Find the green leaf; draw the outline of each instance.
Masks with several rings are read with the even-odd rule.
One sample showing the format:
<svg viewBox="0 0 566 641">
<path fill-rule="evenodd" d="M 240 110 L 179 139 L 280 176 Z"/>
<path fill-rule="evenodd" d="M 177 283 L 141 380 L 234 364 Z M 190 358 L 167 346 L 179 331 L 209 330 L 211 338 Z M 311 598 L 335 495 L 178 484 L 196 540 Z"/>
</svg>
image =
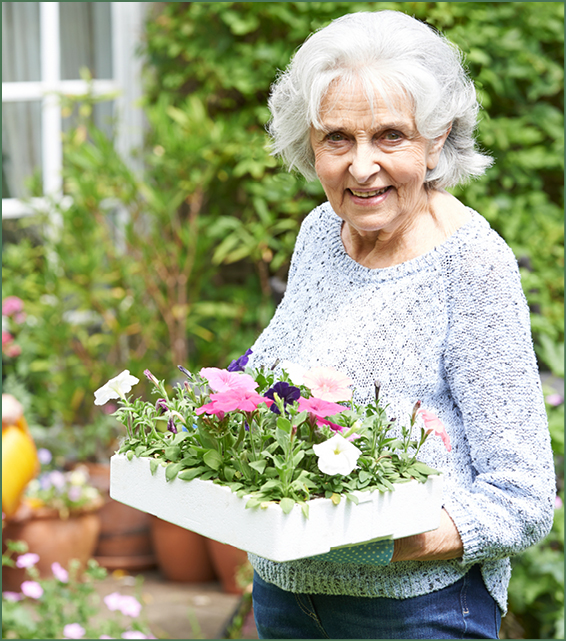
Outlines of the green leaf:
<svg viewBox="0 0 566 641">
<path fill-rule="evenodd" d="M 285 514 L 289 514 L 292 510 L 295 504 L 295 502 L 292 498 L 285 497 L 281 499 L 280 504 L 282 510 Z"/>
<path fill-rule="evenodd" d="M 219 453 L 215 450 L 208 450 L 203 457 L 204 463 L 214 470 L 218 470 L 222 463 L 222 458 Z"/>
<path fill-rule="evenodd" d="M 177 463 L 173 463 L 168 465 L 165 469 L 165 473 L 166 481 L 172 481 L 177 475 L 182 468 L 181 464 Z"/>
<path fill-rule="evenodd" d="M 263 460 L 259 460 L 261 461 L 253 461 L 249 462 L 249 466 L 261 474 L 263 473 L 267 464 L 267 461 Z"/>
<path fill-rule="evenodd" d="M 159 466 L 159 461 L 156 459 L 150 459 L 150 464 L 149 462 L 150 467 L 150 471 L 153 476 Z"/>
<path fill-rule="evenodd" d="M 173 462 L 178 461 L 182 454 L 181 449 L 178 445 L 173 445 L 175 446 L 170 446 L 165 448 L 164 453 L 165 457 L 169 460 Z"/>
<path fill-rule="evenodd" d="M 357 496 L 355 494 L 349 493 L 346 496 L 347 501 L 353 502 L 356 506 L 357 505 L 359 504 L 359 500 Z"/>
<path fill-rule="evenodd" d="M 291 432 L 291 423 L 287 418 L 280 416 L 277 420 L 277 428 L 288 434 L 292 433 Z"/>
<path fill-rule="evenodd" d="M 178 473 L 178 478 L 186 481 L 190 481 L 198 477 L 209 469 L 203 466 L 198 467 L 190 469 L 186 469 Z"/>
<path fill-rule="evenodd" d="M 132 460 L 134 456 L 134 452 L 130 450 L 126 453 L 127 460 L 128 459 L 130 461 Z"/>
</svg>

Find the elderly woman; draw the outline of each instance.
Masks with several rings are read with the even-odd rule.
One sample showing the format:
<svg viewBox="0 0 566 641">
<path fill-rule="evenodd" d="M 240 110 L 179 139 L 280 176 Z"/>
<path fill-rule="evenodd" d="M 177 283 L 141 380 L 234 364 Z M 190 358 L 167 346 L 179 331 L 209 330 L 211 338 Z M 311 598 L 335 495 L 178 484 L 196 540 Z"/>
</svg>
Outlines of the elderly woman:
<svg viewBox="0 0 566 641">
<path fill-rule="evenodd" d="M 445 473 L 444 505 L 439 529 L 387 543 L 389 551 L 376 542 L 375 563 L 347 563 L 334 553 L 280 564 L 251 555 L 254 571 L 254 610 L 260 638 L 497 638 L 501 615 L 505 613 L 511 556 L 543 538 L 551 527 L 555 481 L 542 392 L 530 334 L 529 315 L 514 254 L 482 217 L 443 189 L 482 174 L 492 161 L 475 149 L 473 136 L 478 110 L 475 88 L 462 67 L 460 52 L 430 27 L 398 11 L 346 15 L 308 38 L 274 86 L 269 103 L 274 150 L 309 179 L 320 179 L 328 200 L 306 217 L 297 239 L 285 295 L 272 320 L 253 347 L 252 364 L 270 366 L 279 358 L 305 366 L 330 365 L 353 378 L 357 403 L 370 402 L 377 378 L 389 416 L 407 416 L 416 398 L 441 418 L 452 442 L 451 452 L 431 441 L 421 453 L 424 461 Z"/>
</svg>

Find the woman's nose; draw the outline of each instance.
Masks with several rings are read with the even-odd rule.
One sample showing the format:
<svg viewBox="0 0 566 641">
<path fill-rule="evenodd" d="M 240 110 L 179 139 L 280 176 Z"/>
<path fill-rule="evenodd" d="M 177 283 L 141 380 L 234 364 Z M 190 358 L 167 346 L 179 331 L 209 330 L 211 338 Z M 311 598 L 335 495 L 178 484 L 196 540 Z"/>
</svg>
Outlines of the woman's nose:
<svg viewBox="0 0 566 641">
<path fill-rule="evenodd" d="M 353 156 L 349 167 L 349 171 L 352 176 L 359 184 L 363 184 L 369 182 L 381 168 L 377 157 L 377 153 L 371 144 L 357 144 L 352 151 Z"/>
</svg>

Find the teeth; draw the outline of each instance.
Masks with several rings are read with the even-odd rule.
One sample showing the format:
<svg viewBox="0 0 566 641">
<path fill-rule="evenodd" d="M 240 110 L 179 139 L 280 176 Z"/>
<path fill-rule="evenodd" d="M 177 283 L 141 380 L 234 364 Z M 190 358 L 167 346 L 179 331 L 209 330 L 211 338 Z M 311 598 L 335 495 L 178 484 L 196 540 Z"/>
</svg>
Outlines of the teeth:
<svg viewBox="0 0 566 641">
<path fill-rule="evenodd" d="M 383 194 L 388 188 L 389 187 L 386 187 L 379 190 L 372 191 L 368 192 L 361 192 L 350 189 L 353 195 L 357 197 L 368 198 Z"/>
</svg>

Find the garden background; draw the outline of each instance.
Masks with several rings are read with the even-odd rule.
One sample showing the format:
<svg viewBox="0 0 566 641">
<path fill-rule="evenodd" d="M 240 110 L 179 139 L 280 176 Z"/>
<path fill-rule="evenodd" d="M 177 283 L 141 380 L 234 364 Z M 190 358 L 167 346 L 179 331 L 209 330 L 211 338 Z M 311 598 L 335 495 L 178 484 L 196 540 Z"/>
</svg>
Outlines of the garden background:
<svg viewBox="0 0 566 641">
<path fill-rule="evenodd" d="M 62 107 L 72 124 L 64 139 L 64 192 L 73 198 L 68 208 L 55 204 L 56 225 L 41 216 L 3 223 L 3 298 L 14 294 L 24 301 L 25 322 L 3 317 L 18 349 L 3 349 L 3 392 L 12 392 L 23 402 L 36 442 L 47 444 L 61 460 L 93 460 L 109 456 L 120 432 L 114 420 L 93 405 L 93 391 L 125 368 L 138 377 L 146 368 L 173 384 L 178 363 L 192 371 L 206 365 L 223 367 L 249 347 L 270 318 L 282 293 L 296 234 L 305 215 L 325 198 L 320 186 L 285 172 L 269 154 L 264 127 L 269 117 L 266 102 L 271 83 L 309 33 L 347 12 L 398 9 L 430 23 L 463 49 L 484 108 L 478 131 L 479 144 L 494 156 L 495 164 L 482 179 L 451 191 L 466 204 L 479 211 L 512 247 L 520 264 L 525 294 L 529 302 L 535 347 L 545 387 L 560 499 L 563 495 L 563 359 L 563 3 L 551 2 L 417 2 L 268 2 L 152 3 L 139 53 L 145 59 L 143 108 L 148 129 L 137 159 L 143 171 L 136 173 L 113 148 L 113 133 L 93 126 L 92 105 L 103 98 L 62 96 Z M 510 638 L 563 638 L 563 508 L 559 500 L 552 535 L 513 560 L 510 609 L 503 632 Z M 32 196 L 40 189 L 36 178 L 28 184 Z"/>
</svg>

